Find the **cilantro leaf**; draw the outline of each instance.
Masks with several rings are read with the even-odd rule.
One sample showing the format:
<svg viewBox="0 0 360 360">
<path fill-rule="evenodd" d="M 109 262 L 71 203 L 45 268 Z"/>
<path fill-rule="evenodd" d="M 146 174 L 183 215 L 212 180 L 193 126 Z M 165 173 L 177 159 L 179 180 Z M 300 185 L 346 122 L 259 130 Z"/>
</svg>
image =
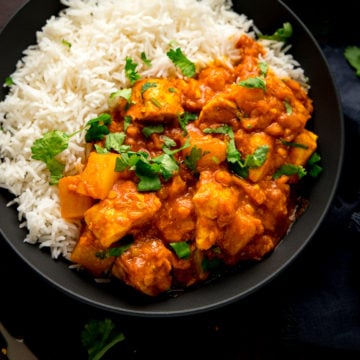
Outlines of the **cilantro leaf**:
<svg viewBox="0 0 360 360">
<path fill-rule="evenodd" d="M 293 33 L 293 29 L 291 23 L 287 22 L 285 22 L 284 24 L 283 22 L 283 27 L 278 29 L 271 35 L 264 35 L 262 34 L 258 35 L 258 38 L 261 39 L 275 40 L 278 41 L 285 42 L 291 37 Z"/>
<path fill-rule="evenodd" d="M 142 130 L 142 134 L 147 138 L 149 138 L 152 134 L 157 133 L 163 133 L 164 131 L 165 130 L 163 125 L 160 124 L 158 125 L 145 126 Z"/>
<path fill-rule="evenodd" d="M 180 48 L 175 49 L 177 50 L 170 49 L 167 53 L 167 55 L 174 65 L 179 68 L 183 75 L 190 78 L 194 76 L 196 72 L 195 64 L 192 62 L 185 56 Z"/>
<path fill-rule="evenodd" d="M 87 131 L 85 137 L 86 142 L 91 142 L 101 140 L 110 132 L 107 125 L 110 125 L 112 121 L 111 115 L 107 114 L 108 113 L 104 113 L 102 114 L 101 114 L 97 117 L 90 120 L 86 123 L 85 128 L 87 128 Z"/>
<path fill-rule="evenodd" d="M 197 147 L 196 145 L 191 148 L 190 154 L 186 156 L 184 162 L 187 167 L 194 173 L 197 171 L 197 163 L 201 158 L 204 155 L 202 149 Z"/>
<path fill-rule="evenodd" d="M 349 63 L 356 71 L 356 76 L 360 77 L 360 47 L 354 46 L 349 46 L 345 48 L 344 55 L 346 59 Z"/>
<path fill-rule="evenodd" d="M 176 254 L 178 258 L 183 259 L 187 259 L 189 258 L 191 253 L 190 249 L 190 245 L 186 242 L 185 241 L 182 241 L 178 242 L 172 242 L 168 244 L 172 247 Z"/>
<path fill-rule="evenodd" d="M 261 77 L 252 77 L 241 81 L 237 83 L 240 87 L 241 86 L 248 88 L 257 88 L 261 89 L 265 91 L 266 89 L 266 84 L 265 80 Z"/>
<path fill-rule="evenodd" d="M 133 61 L 130 57 L 126 57 L 125 70 L 125 74 L 126 76 L 129 80 L 131 85 L 133 85 L 139 78 L 140 80 L 140 76 L 137 72 L 136 69 L 138 65 L 137 63 L 133 62 Z"/>
<path fill-rule="evenodd" d="M 107 318 L 102 321 L 93 319 L 88 322 L 84 327 L 81 333 L 81 340 L 82 344 L 86 349 L 88 353 L 88 360 L 100 360 L 105 354 L 109 350 L 117 344 L 125 339 L 123 332 L 115 331 L 115 325 L 112 320 Z"/>
<path fill-rule="evenodd" d="M 184 135 L 187 135 L 187 131 L 186 127 L 187 125 L 190 121 L 194 121 L 197 119 L 197 115 L 193 113 L 187 112 L 183 112 L 185 113 L 178 114 L 177 118 L 178 120 L 179 125 L 182 130 Z"/>
<path fill-rule="evenodd" d="M 63 132 L 56 130 L 49 132 L 45 133 L 42 138 L 35 140 L 31 148 L 32 154 L 32 159 L 43 161 L 46 165 L 50 173 L 50 184 L 53 185 L 57 184 L 59 180 L 63 175 L 63 172 L 66 166 L 59 161 L 55 157 L 67 148 L 69 142 L 70 136 Z"/>
<path fill-rule="evenodd" d="M 150 59 L 148 59 L 145 53 L 146 52 L 141 52 L 141 60 L 149 67 L 153 66 L 152 65 L 152 63 Z"/>
<path fill-rule="evenodd" d="M 288 164 L 284 164 L 273 174 L 273 178 L 276 179 L 280 178 L 283 175 L 291 176 L 294 175 L 298 175 L 300 179 L 306 175 L 308 173 L 307 172 L 304 167 L 300 165 Z"/>
</svg>

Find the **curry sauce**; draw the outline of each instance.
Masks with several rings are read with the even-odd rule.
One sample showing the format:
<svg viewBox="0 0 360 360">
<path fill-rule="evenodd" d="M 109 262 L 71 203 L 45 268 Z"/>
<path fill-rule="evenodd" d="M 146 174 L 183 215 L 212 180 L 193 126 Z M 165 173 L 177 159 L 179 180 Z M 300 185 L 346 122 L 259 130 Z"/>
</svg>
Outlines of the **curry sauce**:
<svg viewBox="0 0 360 360">
<path fill-rule="evenodd" d="M 199 284 L 210 277 L 217 267 L 233 267 L 243 261 L 259 261 L 272 252 L 288 231 L 296 216 L 297 203 L 293 201 L 292 190 L 306 172 L 306 164 L 317 148 L 317 135 L 305 127 L 313 112 L 312 101 L 301 84 L 291 79 L 281 79 L 265 64 L 259 60 L 266 50 L 257 42 L 244 34 L 237 43 L 242 59 L 231 68 L 217 61 L 209 65 L 192 78 L 149 78 L 135 80 L 128 97 L 118 95 L 109 102 L 109 135 L 95 142 L 81 174 L 63 177 L 59 182 L 62 217 L 71 220 L 81 220 L 83 227 L 70 259 L 97 277 L 104 276 L 114 277 L 144 294 L 154 297 L 175 288 L 185 288 Z"/>
</svg>

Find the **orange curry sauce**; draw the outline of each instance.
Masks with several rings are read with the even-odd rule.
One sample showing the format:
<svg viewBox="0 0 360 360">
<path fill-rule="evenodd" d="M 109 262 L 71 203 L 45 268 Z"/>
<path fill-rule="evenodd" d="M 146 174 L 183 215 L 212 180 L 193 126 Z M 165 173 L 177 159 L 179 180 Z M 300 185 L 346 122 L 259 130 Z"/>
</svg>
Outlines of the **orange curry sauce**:
<svg viewBox="0 0 360 360">
<path fill-rule="evenodd" d="M 133 152 L 146 152 L 149 159 L 164 155 L 165 139 L 172 139 L 171 155 L 179 167 L 168 177 L 160 176 L 162 186 L 154 191 L 142 191 L 138 189 L 139 178 L 132 167 L 116 172 L 117 159 L 123 155 L 113 150 L 104 154 L 92 150 L 82 173 L 62 178 L 59 183 L 62 217 L 71 220 L 81 220 L 82 228 L 80 237 L 72 253 L 71 259 L 96 277 L 106 276 L 118 278 L 124 283 L 144 294 L 155 296 L 173 289 L 184 289 L 210 278 L 215 264 L 229 269 L 246 260 L 259 261 L 272 251 L 283 237 L 296 217 L 296 204 L 292 199 L 292 186 L 300 181 L 298 174 L 273 176 L 285 164 L 303 167 L 316 149 L 317 135 L 305 128 L 313 110 L 312 101 L 299 83 L 290 79 L 279 79 L 269 67 L 265 75 L 261 73 L 258 57 L 266 52 L 258 42 L 242 35 L 237 44 L 241 52 L 241 61 L 231 69 L 216 63 L 209 65 L 193 78 L 176 79 L 150 78 L 137 80 L 132 87 L 130 102 L 119 96 L 110 107 L 112 122 L 109 127 L 111 133 L 122 132 L 126 135 L 123 143 Z M 266 149 L 266 157 L 260 165 L 248 165 L 245 176 L 236 172 L 228 157 L 231 141 L 242 159 L 254 155 L 259 148 Z M 263 78 L 266 88 L 241 86 L 240 82 L 252 78 Z M 145 137 L 143 128 L 160 124 L 164 128 Z M 180 126 L 179 118 L 186 113 L 194 115 L 184 126 Z M 185 255 L 178 255 L 175 243 L 185 245 Z M 187 160 L 195 154 L 199 155 L 191 168 Z M 125 248 L 117 254 L 108 250 L 121 248 L 126 243 Z M 124 131 L 124 119 L 132 120 Z M 104 139 L 96 144 L 104 146 Z"/>
</svg>

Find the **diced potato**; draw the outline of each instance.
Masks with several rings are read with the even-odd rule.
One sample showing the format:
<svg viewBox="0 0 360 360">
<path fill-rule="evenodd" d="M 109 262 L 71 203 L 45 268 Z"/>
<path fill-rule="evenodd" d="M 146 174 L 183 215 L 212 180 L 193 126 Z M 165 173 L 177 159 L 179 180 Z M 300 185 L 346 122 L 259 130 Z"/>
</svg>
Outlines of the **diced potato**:
<svg viewBox="0 0 360 360">
<path fill-rule="evenodd" d="M 84 217 L 86 223 L 104 247 L 108 247 L 117 240 L 119 240 L 135 227 L 143 225 L 150 220 L 161 206 L 161 202 L 155 193 L 138 193 L 135 183 L 128 181 L 119 181 L 114 185 L 107 198 L 99 202 L 86 211 Z"/>
<path fill-rule="evenodd" d="M 80 175 L 76 175 L 74 176 L 70 176 L 64 177 L 60 179 L 58 184 L 59 188 L 59 193 L 61 214 L 63 218 L 72 220 L 73 219 L 81 219 L 83 216 L 86 210 L 92 206 L 94 201 L 91 197 L 77 193 L 75 190 L 80 179 Z"/>
<path fill-rule="evenodd" d="M 89 156 L 88 161 L 84 170 L 80 175 L 80 179 L 76 191 L 80 194 L 89 196 L 95 199 L 105 199 L 111 189 L 116 181 L 120 176 L 120 172 L 116 172 L 115 169 L 116 159 L 120 155 L 113 153 L 100 154 L 96 152 L 91 152 Z"/>
<path fill-rule="evenodd" d="M 85 228 L 78 241 L 71 255 L 71 260 L 76 263 L 79 264 L 89 271 L 95 276 L 99 276 L 104 273 L 107 273 L 111 267 L 114 261 L 115 257 L 103 257 L 97 256 L 97 254 L 105 251 L 105 249 L 98 240 L 88 228 Z"/>
</svg>

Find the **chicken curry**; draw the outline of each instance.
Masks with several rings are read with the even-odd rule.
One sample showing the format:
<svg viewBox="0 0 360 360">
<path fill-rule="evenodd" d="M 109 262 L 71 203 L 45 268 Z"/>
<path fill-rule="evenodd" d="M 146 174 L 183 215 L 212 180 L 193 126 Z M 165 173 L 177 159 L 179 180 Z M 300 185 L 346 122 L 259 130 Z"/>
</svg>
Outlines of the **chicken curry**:
<svg viewBox="0 0 360 360">
<path fill-rule="evenodd" d="M 257 42 L 244 34 L 237 43 L 242 59 L 231 68 L 215 61 L 193 77 L 155 78 L 135 78 L 129 89 L 124 89 L 110 98 L 108 113 L 96 118 L 105 135 L 92 141 L 92 147 L 83 170 L 80 174 L 66 176 L 60 179 L 59 188 L 62 216 L 70 220 L 82 220 L 82 231 L 70 259 L 96 277 L 112 277 L 148 296 L 156 296 L 174 289 L 184 289 L 201 283 L 212 275 L 219 267 L 230 268 L 244 261 L 259 261 L 272 252 L 296 218 L 298 204 L 293 195 L 293 188 L 307 172 L 306 167 L 317 147 L 317 135 L 305 127 L 313 112 L 312 101 L 301 84 L 291 79 L 279 79 L 265 62 L 259 60 L 266 50 Z"/>
</svg>

